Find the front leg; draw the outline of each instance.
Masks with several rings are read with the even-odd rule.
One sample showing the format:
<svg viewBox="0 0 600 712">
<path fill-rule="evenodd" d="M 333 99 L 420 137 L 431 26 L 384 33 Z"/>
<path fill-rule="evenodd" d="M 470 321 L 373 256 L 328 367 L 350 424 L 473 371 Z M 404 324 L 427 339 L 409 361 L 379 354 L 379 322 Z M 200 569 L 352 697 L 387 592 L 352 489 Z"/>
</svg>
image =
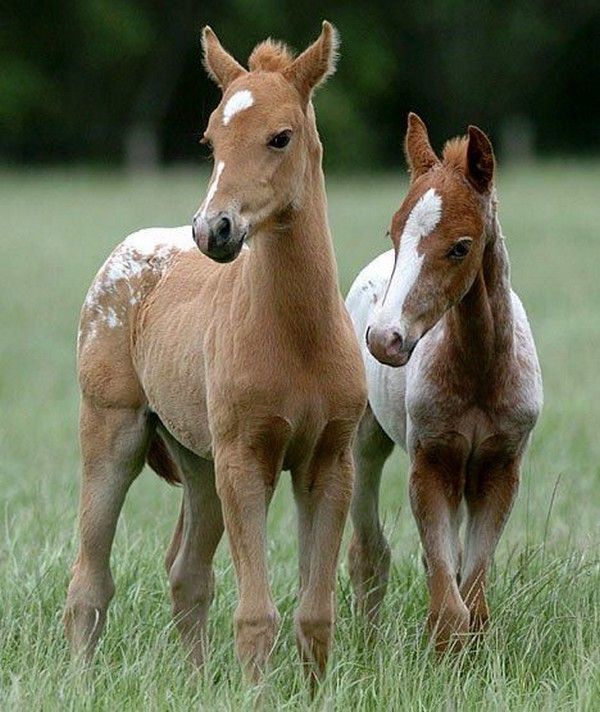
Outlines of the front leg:
<svg viewBox="0 0 600 712">
<path fill-rule="evenodd" d="M 482 631 L 487 625 L 489 613 L 486 597 L 487 574 L 499 539 L 509 515 L 518 489 L 520 465 L 520 458 L 507 458 L 491 452 L 478 461 L 468 477 L 465 494 L 468 516 L 467 522 L 465 555 L 462 573 L 461 593 L 470 613 L 470 630 L 475 633 Z"/>
<path fill-rule="evenodd" d="M 294 486 L 299 518 L 301 591 L 299 604 L 295 619 L 298 650 L 313 683 L 324 675 L 330 651 L 335 617 L 335 595 L 337 566 L 341 541 L 352 494 L 353 467 L 351 450 L 349 445 L 341 452 L 330 443 L 336 439 L 333 431 L 339 430 L 339 424 L 330 425 L 311 464 L 306 472 L 294 474 Z"/>
<path fill-rule="evenodd" d="M 271 469 L 266 461 L 261 459 L 254 450 L 237 443 L 224 447 L 216 449 L 216 484 L 222 507 L 224 520 L 236 574 L 239 597 L 238 605 L 234 615 L 234 624 L 237 656 L 251 682 L 258 682 L 267 665 L 279 627 L 279 615 L 273 601 L 268 578 L 266 540 L 266 519 L 276 474 Z"/>
<path fill-rule="evenodd" d="M 463 636 L 469 632 L 469 614 L 458 588 L 456 576 L 460 550 L 458 533 L 464 476 L 464 458 L 459 441 L 452 440 L 441 445 L 436 444 L 426 449 L 418 445 L 413 459 L 410 483 L 410 497 L 412 509 L 419 531 L 423 548 L 430 596 L 429 612 L 427 622 L 436 650 L 442 652 L 449 648 L 459 649 L 463 642 Z"/>
</svg>

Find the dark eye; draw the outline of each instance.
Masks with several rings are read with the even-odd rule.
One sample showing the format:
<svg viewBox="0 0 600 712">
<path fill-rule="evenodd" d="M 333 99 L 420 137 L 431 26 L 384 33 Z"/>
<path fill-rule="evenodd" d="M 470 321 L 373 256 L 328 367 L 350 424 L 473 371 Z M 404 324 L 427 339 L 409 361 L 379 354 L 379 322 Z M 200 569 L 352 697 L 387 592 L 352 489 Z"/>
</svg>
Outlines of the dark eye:
<svg viewBox="0 0 600 712">
<path fill-rule="evenodd" d="M 447 256 L 453 259 L 458 260 L 462 259 L 469 253 L 472 243 L 471 238 L 466 237 L 458 240 L 450 249 L 447 254 Z"/>
<path fill-rule="evenodd" d="M 274 136 L 269 140 L 268 145 L 269 147 L 280 150 L 286 147 L 289 143 L 291 139 L 292 134 L 291 130 L 284 130 Z"/>
</svg>

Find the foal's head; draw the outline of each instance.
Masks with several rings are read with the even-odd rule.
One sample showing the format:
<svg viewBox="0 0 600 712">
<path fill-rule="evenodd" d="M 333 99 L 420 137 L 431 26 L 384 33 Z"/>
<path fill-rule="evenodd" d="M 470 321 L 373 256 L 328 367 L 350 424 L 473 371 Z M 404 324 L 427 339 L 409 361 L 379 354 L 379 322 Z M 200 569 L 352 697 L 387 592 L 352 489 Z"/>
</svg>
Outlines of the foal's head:
<svg viewBox="0 0 600 712">
<path fill-rule="evenodd" d="M 467 138 L 452 140 L 446 144 L 441 161 L 430 146 L 426 127 L 419 117 L 411 113 L 408 120 L 405 148 L 411 176 L 408 194 L 392 221 L 391 234 L 396 254 L 395 266 L 382 303 L 367 330 L 367 344 L 372 354 L 381 362 L 393 366 L 405 365 L 421 337 L 435 325 L 447 310 L 459 302 L 470 289 L 481 266 L 485 244 L 486 224 L 493 194 L 494 158 L 491 142 L 480 129 L 470 125 Z"/>
<path fill-rule="evenodd" d="M 311 100 L 312 90 L 334 71 L 338 36 L 330 23 L 324 21 L 321 36 L 295 59 L 283 44 L 267 40 L 255 48 L 249 59 L 249 71 L 244 68 L 224 49 L 211 29 L 206 27 L 203 33 L 204 62 L 208 73 L 223 92 L 221 102 L 211 115 L 203 140 L 212 146 L 214 161 L 212 179 L 204 201 L 193 219 L 193 236 L 201 251 L 216 261 L 229 262 L 237 257 L 245 240 L 303 201 L 302 193 L 308 189 L 307 170 L 311 158 L 321 157 Z"/>
</svg>

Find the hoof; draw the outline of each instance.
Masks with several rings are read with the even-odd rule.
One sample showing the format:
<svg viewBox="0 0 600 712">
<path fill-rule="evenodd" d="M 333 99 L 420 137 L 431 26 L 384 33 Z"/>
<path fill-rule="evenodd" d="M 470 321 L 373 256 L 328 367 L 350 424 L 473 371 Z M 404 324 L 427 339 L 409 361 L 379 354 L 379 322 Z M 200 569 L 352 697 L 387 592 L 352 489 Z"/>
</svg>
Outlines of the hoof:
<svg viewBox="0 0 600 712">
<path fill-rule="evenodd" d="M 460 651 L 468 640 L 470 629 L 470 614 L 465 604 L 461 606 L 445 607 L 439 611 L 431 611 L 427 620 L 427 626 L 436 652 L 440 654 Z"/>
</svg>

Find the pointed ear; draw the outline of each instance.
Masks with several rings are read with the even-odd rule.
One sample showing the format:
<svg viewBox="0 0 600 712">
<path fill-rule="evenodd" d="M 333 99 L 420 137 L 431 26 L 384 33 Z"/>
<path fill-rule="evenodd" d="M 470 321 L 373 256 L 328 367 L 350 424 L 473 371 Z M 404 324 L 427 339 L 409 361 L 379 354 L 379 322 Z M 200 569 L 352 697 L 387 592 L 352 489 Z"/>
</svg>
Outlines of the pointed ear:
<svg viewBox="0 0 600 712">
<path fill-rule="evenodd" d="M 411 175 L 412 181 L 428 171 L 433 167 L 440 162 L 430 143 L 426 126 L 424 122 L 415 113 L 410 112 L 408 116 L 408 123 L 405 141 L 405 153 Z"/>
<path fill-rule="evenodd" d="M 206 70 L 209 76 L 221 89 L 224 92 L 232 81 L 243 74 L 248 73 L 222 46 L 214 32 L 209 26 L 205 26 L 202 33 L 203 62 Z"/>
<path fill-rule="evenodd" d="M 490 140 L 485 133 L 475 126 L 469 126 L 468 131 L 467 163 L 466 168 L 466 176 L 476 190 L 483 193 L 488 191 L 491 187 L 493 183 L 495 166 L 495 162 L 493 150 Z"/>
<path fill-rule="evenodd" d="M 324 20 L 320 37 L 301 54 L 295 60 L 284 72 L 284 76 L 297 88 L 304 101 L 308 103 L 313 89 L 334 73 L 337 59 L 337 52 L 339 41 L 337 30 L 328 22 Z"/>
</svg>

